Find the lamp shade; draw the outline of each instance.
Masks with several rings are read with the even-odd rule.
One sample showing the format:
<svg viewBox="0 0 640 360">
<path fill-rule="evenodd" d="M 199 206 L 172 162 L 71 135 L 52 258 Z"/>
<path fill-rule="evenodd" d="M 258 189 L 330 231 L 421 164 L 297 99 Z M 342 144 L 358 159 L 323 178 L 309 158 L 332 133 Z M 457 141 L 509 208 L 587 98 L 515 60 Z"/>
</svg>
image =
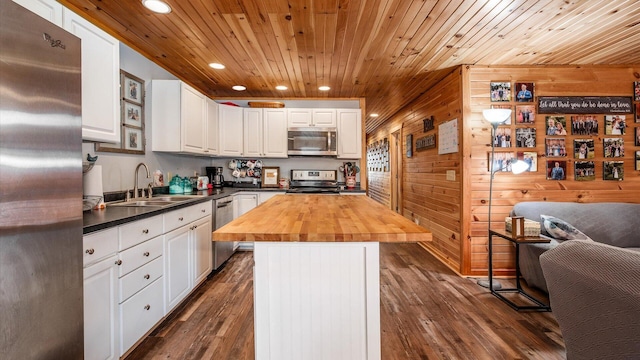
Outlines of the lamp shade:
<svg viewBox="0 0 640 360">
<path fill-rule="evenodd" d="M 530 165 L 524 161 L 518 160 L 511 162 L 511 167 L 513 175 L 514 174 L 519 174 L 524 172 L 528 170 Z"/>
<path fill-rule="evenodd" d="M 483 117 L 490 123 L 495 126 L 505 123 L 509 118 L 510 120 L 512 109 L 487 109 L 483 111 Z"/>
</svg>

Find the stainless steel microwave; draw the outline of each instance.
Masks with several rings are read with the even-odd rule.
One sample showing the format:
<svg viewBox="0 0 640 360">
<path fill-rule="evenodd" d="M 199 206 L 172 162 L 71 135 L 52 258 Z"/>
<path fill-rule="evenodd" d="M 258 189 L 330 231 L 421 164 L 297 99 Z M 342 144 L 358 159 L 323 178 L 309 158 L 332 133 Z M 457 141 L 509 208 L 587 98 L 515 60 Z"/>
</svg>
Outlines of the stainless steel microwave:
<svg viewBox="0 0 640 360">
<path fill-rule="evenodd" d="M 336 128 L 304 127 L 305 128 L 288 128 L 288 155 L 301 155 L 324 156 L 337 156 L 337 133 Z"/>
</svg>

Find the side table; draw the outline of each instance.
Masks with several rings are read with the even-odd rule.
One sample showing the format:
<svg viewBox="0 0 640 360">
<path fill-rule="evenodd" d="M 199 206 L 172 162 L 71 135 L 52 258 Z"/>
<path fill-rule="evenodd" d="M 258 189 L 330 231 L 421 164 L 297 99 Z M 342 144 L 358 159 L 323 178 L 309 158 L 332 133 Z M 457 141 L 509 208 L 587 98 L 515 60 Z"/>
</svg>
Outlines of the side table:
<svg viewBox="0 0 640 360">
<path fill-rule="evenodd" d="M 519 251 L 519 247 L 521 244 L 544 243 L 549 243 L 550 240 L 540 237 L 527 237 L 519 239 L 512 237 L 512 234 L 502 230 L 489 230 L 489 264 L 488 273 L 489 286 L 492 294 L 497 297 L 517 311 L 525 310 L 534 311 L 551 311 L 550 306 L 533 297 L 522 289 L 520 281 Z M 516 288 L 510 288 L 494 289 L 493 286 L 492 249 L 493 237 L 496 236 L 507 240 L 515 244 L 515 257 L 516 279 Z M 518 293 L 536 305 L 518 305 L 511 300 L 503 296 L 502 293 Z"/>
</svg>

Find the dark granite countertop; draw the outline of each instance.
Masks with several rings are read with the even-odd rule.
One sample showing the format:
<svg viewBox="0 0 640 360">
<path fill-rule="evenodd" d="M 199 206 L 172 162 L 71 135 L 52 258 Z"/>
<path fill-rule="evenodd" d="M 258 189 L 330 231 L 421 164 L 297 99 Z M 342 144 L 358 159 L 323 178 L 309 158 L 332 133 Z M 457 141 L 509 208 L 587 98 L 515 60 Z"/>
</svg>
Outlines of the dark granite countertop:
<svg viewBox="0 0 640 360">
<path fill-rule="evenodd" d="M 210 200 L 215 200 L 241 192 L 283 192 L 287 189 L 275 188 L 241 187 L 243 188 L 223 187 L 225 188 L 194 192 L 189 195 L 200 195 L 200 197 L 193 197 L 193 199 L 162 208 L 156 207 L 110 207 L 107 205 L 106 209 L 87 211 L 83 212 L 83 234 L 86 234 L 120 225 L 130 222 L 154 216 L 192 205 Z M 364 193 L 365 191 L 358 188 L 341 190 L 341 193 Z M 178 197 L 183 194 L 177 194 Z"/>
</svg>

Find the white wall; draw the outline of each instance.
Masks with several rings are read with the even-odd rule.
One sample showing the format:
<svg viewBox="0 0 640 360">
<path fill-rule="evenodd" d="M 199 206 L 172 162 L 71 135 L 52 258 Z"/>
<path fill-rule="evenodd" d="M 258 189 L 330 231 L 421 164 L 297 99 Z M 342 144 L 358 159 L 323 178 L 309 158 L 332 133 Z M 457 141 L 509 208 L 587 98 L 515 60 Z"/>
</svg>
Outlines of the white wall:
<svg viewBox="0 0 640 360">
<path fill-rule="evenodd" d="M 121 69 L 145 81 L 145 90 L 147 94 L 145 104 L 145 155 L 137 155 L 101 152 L 96 152 L 93 143 L 83 143 L 83 160 L 87 153 L 100 156 L 95 164 L 102 166 L 104 192 L 120 191 L 134 188 L 134 171 L 139 162 L 144 162 L 152 173 L 156 170 L 161 170 L 164 175 L 166 184 L 168 184 L 167 174 L 186 176 L 192 176 L 195 170 L 199 174 L 206 174 L 205 167 L 210 166 L 221 166 L 225 168 L 224 176 L 226 180 L 234 180 L 227 166 L 230 158 L 211 158 L 165 153 L 151 152 L 152 147 L 153 115 L 151 109 L 149 90 L 152 79 L 177 79 L 176 77 L 127 46 L 121 43 L 120 50 Z M 344 161 L 331 158 L 298 157 L 285 159 L 262 159 L 264 166 L 279 166 L 282 177 L 290 178 L 290 169 L 304 169 L 337 170 Z M 340 107 L 344 108 L 357 106 L 359 101 L 342 101 L 338 104 L 327 102 L 329 107 Z M 153 174 L 149 180 L 144 178 L 144 170 L 140 170 L 139 179 L 139 187 L 144 187 L 153 180 Z M 297 101 L 295 105 L 301 107 L 310 106 L 303 101 Z M 338 180 L 344 182 L 344 177 L 338 172 Z M 250 179 L 240 179 L 246 181 Z"/>
</svg>

